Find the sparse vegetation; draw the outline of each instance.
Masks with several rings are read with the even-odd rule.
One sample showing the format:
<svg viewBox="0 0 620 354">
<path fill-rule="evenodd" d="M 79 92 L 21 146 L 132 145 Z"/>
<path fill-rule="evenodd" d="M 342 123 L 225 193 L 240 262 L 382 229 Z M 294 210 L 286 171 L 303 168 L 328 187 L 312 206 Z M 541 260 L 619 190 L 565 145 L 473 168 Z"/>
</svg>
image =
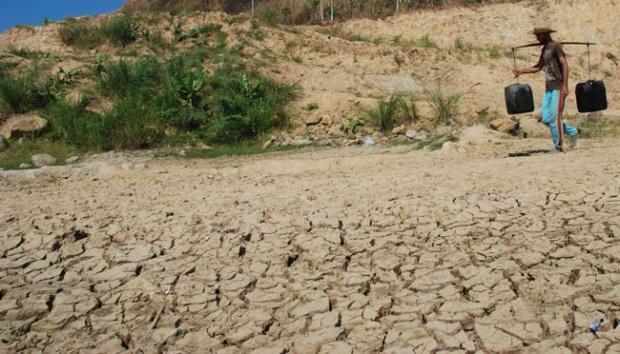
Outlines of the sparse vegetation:
<svg viewBox="0 0 620 354">
<path fill-rule="evenodd" d="M 11 74 L 7 73 L 0 76 L 0 107 L 3 111 L 13 113 L 24 113 L 34 108 L 39 102 L 36 81 L 36 77 L 34 72 L 21 73 Z"/>
<path fill-rule="evenodd" d="M 314 102 L 310 102 L 312 103 L 308 103 L 305 108 L 306 108 L 307 111 L 312 111 L 318 109 L 319 106 L 318 103 Z"/>
<path fill-rule="evenodd" d="M 53 155 L 57 160 L 57 164 L 63 164 L 66 158 L 76 153 L 76 149 L 60 141 L 55 141 L 48 139 L 26 139 L 20 143 L 14 142 L 9 149 L 0 152 L 0 168 L 7 169 L 18 169 L 21 164 L 26 163 L 31 164 L 31 158 L 33 155 L 43 153 Z"/>
<path fill-rule="evenodd" d="M 429 93 L 429 99 L 434 115 L 434 120 L 435 124 L 442 124 L 449 125 L 454 123 L 459 112 L 460 106 L 461 96 L 457 94 L 447 94 L 441 88 Z"/>
<path fill-rule="evenodd" d="M 368 111 L 368 114 L 371 120 L 375 125 L 378 128 L 384 133 L 389 133 L 398 121 L 398 112 L 400 107 L 401 101 L 400 97 L 396 96 L 392 96 L 387 100 L 383 99 L 379 100 L 376 108 Z"/>
</svg>

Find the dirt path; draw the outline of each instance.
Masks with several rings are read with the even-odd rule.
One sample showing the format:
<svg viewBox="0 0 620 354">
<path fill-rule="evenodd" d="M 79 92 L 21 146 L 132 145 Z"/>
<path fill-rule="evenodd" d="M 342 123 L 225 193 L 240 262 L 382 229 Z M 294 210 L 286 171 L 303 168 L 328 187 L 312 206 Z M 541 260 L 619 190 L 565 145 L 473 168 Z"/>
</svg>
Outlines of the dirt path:
<svg viewBox="0 0 620 354">
<path fill-rule="evenodd" d="M 338 149 L 236 159 L 200 160 L 105 160 L 74 167 L 15 173 L 0 172 L 0 352 L 122 352 L 127 349 L 137 352 L 298 353 L 364 353 L 382 351 L 393 353 L 536 352 L 543 353 L 620 352 L 620 327 L 613 329 L 620 316 L 620 150 L 617 139 L 594 144 L 586 141 L 576 153 L 504 159 L 506 152 L 546 146 L 547 141 L 532 140 L 473 148 L 469 153 L 410 152 L 405 148 Z M 588 329 L 595 315 L 606 318 L 597 339 Z"/>
</svg>

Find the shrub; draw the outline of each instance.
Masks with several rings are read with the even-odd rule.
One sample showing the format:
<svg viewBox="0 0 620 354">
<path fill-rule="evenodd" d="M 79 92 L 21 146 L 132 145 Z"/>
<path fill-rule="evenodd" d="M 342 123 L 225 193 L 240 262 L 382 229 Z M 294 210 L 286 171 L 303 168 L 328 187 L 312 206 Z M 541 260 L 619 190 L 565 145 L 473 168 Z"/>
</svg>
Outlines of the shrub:
<svg viewBox="0 0 620 354">
<path fill-rule="evenodd" d="M 440 88 L 439 90 L 430 93 L 429 100 L 433 111 L 436 124 L 444 124 L 448 125 L 454 121 L 459 112 L 461 96 L 457 94 L 450 95 L 443 92 Z"/>
<path fill-rule="evenodd" d="M 424 48 L 438 48 L 438 46 L 436 42 L 428 35 L 426 35 L 416 40 L 416 44 Z"/>
<path fill-rule="evenodd" d="M 395 124 L 398 120 L 398 111 L 401 104 L 401 99 L 397 96 L 392 96 L 387 100 L 383 99 L 379 100 L 376 108 L 368 111 L 368 114 L 371 120 L 383 133 L 387 133 L 391 131 Z"/>
<path fill-rule="evenodd" d="M 51 105 L 48 111 L 48 115 L 53 131 L 52 136 L 54 139 L 61 140 L 68 144 L 78 147 L 101 149 L 105 142 L 106 138 L 105 123 L 102 117 L 95 113 L 86 111 L 86 107 L 89 102 L 89 98 L 85 98 L 75 105 L 71 104 L 62 98 Z"/>
<path fill-rule="evenodd" d="M 0 76 L 0 103 L 2 103 L 3 109 L 15 113 L 23 113 L 35 107 L 37 99 L 37 89 L 35 79 L 31 73 L 24 73 L 13 75 L 7 74 Z"/>
<path fill-rule="evenodd" d="M 161 71 L 161 65 L 152 56 L 132 62 L 121 59 L 117 62 L 111 62 L 103 65 L 102 72 L 98 79 L 99 88 L 102 93 L 110 97 L 125 97 L 130 94 L 137 95 L 144 97 L 149 93 L 157 83 L 159 79 Z"/>
<path fill-rule="evenodd" d="M 273 127 L 286 123 L 285 105 L 296 97 L 297 86 L 291 85 L 284 85 L 278 84 L 260 75 L 253 79 L 244 73 L 234 73 L 218 70 L 210 82 L 213 91 L 210 102 L 213 118 L 208 134 L 210 140 L 217 143 L 236 144 L 244 140 L 251 139 L 269 130 Z"/>
<path fill-rule="evenodd" d="M 104 39 L 103 35 L 98 27 L 78 22 L 71 21 L 69 22 L 64 22 L 59 29 L 59 33 L 61 40 L 65 45 L 88 49 L 92 49 L 97 47 L 102 44 Z"/>
<path fill-rule="evenodd" d="M 110 44 L 118 46 L 127 46 L 136 40 L 137 34 L 137 29 L 131 17 L 127 15 L 116 17 L 110 20 L 102 26 L 101 30 Z"/>
<path fill-rule="evenodd" d="M 413 123 L 417 122 L 419 118 L 418 115 L 416 100 L 415 96 L 411 95 L 401 97 L 399 101 L 400 109 L 405 119 Z"/>
<path fill-rule="evenodd" d="M 111 149 L 136 149 L 149 147 L 157 142 L 161 137 L 161 131 L 156 118 L 152 111 L 145 105 L 141 97 L 128 97 L 117 101 L 113 109 L 105 114 L 103 121 L 103 131 L 106 139 L 101 141 L 101 147 L 106 150 Z"/>
</svg>

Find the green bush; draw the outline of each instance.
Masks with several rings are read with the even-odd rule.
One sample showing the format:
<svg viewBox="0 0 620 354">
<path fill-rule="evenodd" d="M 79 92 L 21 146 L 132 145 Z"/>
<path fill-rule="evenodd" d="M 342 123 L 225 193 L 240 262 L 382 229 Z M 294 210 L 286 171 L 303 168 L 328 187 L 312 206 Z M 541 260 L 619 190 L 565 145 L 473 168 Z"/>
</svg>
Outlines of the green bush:
<svg viewBox="0 0 620 354">
<path fill-rule="evenodd" d="M 69 103 L 63 99 L 58 100 L 51 105 L 48 111 L 48 118 L 52 127 L 52 137 L 57 140 L 61 140 L 66 143 L 77 147 L 101 149 L 105 144 L 106 136 L 105 123 L 102 117 L 98 114 L 86 111 L 86 107 L 89 102 L 88 98 L 84 98 L 78 104 L 74 105 Z"/>
<path fill-rule="evenodd" d="M 376 108 L 368 111 L 368 114 L 372 122 L 384 133 L 390 132 L 399 120 L 398 114 L 401 103 L 401 99 L 397 96 L 392 96 L 387 100 L 383 99 L 379 100 Z"/>
<path fill-rule="evenodd" d="M 148 57 L 132 62 L 122 59 L 116 62 L 111 62 L 103 65 L 102 71 L 98 78 L 98 83 L 100 91 L 105 95 L 109 97 L 125 97 L 130 94 L 144 97 L 150 93 L 159 80 L 162 68 L 160 63 L 152 57 Z"/>
<path fill-rule="evenodd" d="M 103 119 L 103 130 L 106 138 L 101 142 L 101 146 L 104 150 L 113 149 L 134 149 L 145 148 L 154 145 L 161 137 L 161 130 L 156 117 L 140 97 L 133 97 L 129 96 L 116 102 L 114 108 L 110 111 L 106 113 Z"/>
<path fill-rule="evenodd" d="M 109 43 L 118 46 L 127 46 L 136 40 L 137 36 L 137 29 L 131 17 L 127 15 L 123 15 L 112 19 L 103 25 L 101 29 Z"/>
<path fill-rule="evenodd" d="M 37 102 L 37 88 L 35 79 L 31 73 L 23 73 L 13 75 L 6 73 L 0 77 L 0 102 L 2 105 L 3 110 L 15 113 L 24 113 L 33 108 Z"/>
<path fill-rule="evenodd" d="M 417 108 L 416 99 L 414 95 L 410 95 L 401 97 L 400 98 L 399 102 L 400 110 L 404 116 L 404 118 L 410 122 L 414 123 L 419 120 L 418 110 Z"/>
<path fill-rule="evenodd" d="M 433 111 L 436 124 L 444 124 L 449 125 L 454 121 L 459 112 L 461 96 L 457 94 L 446 94 L 440 89 L 430 93 L 429 100 Z"/>
<path fill-rule="evenodd" d="M 244 140 L 252 139 L 276 126 L 280 126 L 286 123 L 285 105 L 296 97 L 297 86 L 291 85 L 284 85 L 278 84 L 260 75 L 253 79 L 249 78 L 245 73 L 232 73 L 220 70 L 211 79 L 212 95 L 210 101 L 210 107 L 212 111 L 213 119 L 208 132 L 210 140 L 216 143 L 236 144 Z"/>
<path fill-rule="evenodd" d="M 65 45 L 88 49 L 92 49 L 97 47 L 103 43 L 104 39 L 103 35 L 99 27 L 73 21 L 64 22 L 59 29 L 59 33 L 61 40 Z"/>
</svg>

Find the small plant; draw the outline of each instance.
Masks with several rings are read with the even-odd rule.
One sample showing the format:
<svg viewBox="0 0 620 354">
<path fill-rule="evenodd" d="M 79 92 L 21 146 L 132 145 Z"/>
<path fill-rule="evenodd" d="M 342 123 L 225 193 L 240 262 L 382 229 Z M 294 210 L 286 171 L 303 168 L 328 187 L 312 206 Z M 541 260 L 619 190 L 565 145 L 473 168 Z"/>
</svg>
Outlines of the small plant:
<svg viewBox="0 0 620 354">
<path fill-rule="evenodd" d="M 416 43 L 419 46 L 425 48 L 438 48 L 438 46 L 436 42 L 428 35 L 425 35 L 417 40 Z"/>
<path fill-rule="evenodd" d="M 433 111 L 436 124 L 442 124 L 449 125 L 454 121 L 459 112 L 461 96 L 457 94 L 450 95 L 445 93 L 440 89 L 430 93 L 429 100 Z"/>
<path fill-rule="evenodd" d="M 123 15 L 112 19 L 103 25 L 101 29 L 107 40 L 112 44 L 118 46 L 127 46 L 136 40 L 138 30 L 131 17 L 127 15 Z"/>
<path fill-rule="evenodd" d="M 59 33 L 61 40 L 65 45 L 88 49 L 92 49 L 97 47 L 102 44 L 104 39 L 103 35 L 98 27 L 78 22 L 73 20 L 64 22 L 59 29 Z"/>
<path fill-rule="evenodd" d="M 401 100 L 398 96 L 392 96 L 387 100 L 383 99 L 379 100 L 376 108 L 368 111 L 368 114 L 374 124 L 384 133 L 390 132 L 398 121 L 398 113 Z"/>
<path fill-rule="evenodd" d="M 417 122 L 419 119 L 416 101 L 416 97 L 413 95 L 409 95 L 407 96 L 401 97 L 399 101 L 400 109 L 406 120 L 413 123 Z"/>
<path fill-rule="evenodd" d="M 98 79 L 99 87 L 102 93 L 110 97 L 126 97 L 130 94 L 137 94 L 144 96 L 155 86 L 161 72 L 161 65 L 153 58 L 149 57 L 133 62 L 127 61 L 122 59 L 117 62 L 111 62 L 104 65 L 102 72 Z"/>
<path fill-rule="evenodd" d="M 296 63 L 301 64 L 303 63 L 303 59 L 302 58 L 298 56 L 295 56 L 291 59 Z"/>
<path fill-rule="evenodd" d="M 312 103 L 308 103 L 305 108 L 306 108 L 307 111 L 312 111 L 318 109 L 319 106 L 318 103 L 314 102 L 310 102 Z"/>
<path fill-rule="evenodd" d="M 356 117 L 347 117 L 347 122 L 344 124 L 340 126 L 340 130 L 346 134 L 353 134 L 357 133 L 359 127 L 363 126 L 364 125 L 364 121 L 363 120 Z"/>
<path fill-rule="evenodd" d="M 0 76 L 0 102 L 3 106 L 3 110 L 15 113 L 24 113 L 33 108 L 36 98 L 36 91 L 37 89 L 33 75 L 30 73 L 20 73 L 22 74 L 10 75 L 4 75 Z"/>
<path fill-rule="evenodd" d="M 357 34 L 352 34 L 347 37 L 347 38 L 350 42 L 351 41 L 357 42 L 355 41 L 362 42 L 371 42 L 371 39 L 365 36 L 364 36 Z"/>
<path fill-rule="evenodd" d="M 502 55 L 500 51 L 497 47 L 491 47 L 489 50 L 489 54 L 491 58 L 496 59 L 502 58 L 501 57 Z"/>
</svg>

